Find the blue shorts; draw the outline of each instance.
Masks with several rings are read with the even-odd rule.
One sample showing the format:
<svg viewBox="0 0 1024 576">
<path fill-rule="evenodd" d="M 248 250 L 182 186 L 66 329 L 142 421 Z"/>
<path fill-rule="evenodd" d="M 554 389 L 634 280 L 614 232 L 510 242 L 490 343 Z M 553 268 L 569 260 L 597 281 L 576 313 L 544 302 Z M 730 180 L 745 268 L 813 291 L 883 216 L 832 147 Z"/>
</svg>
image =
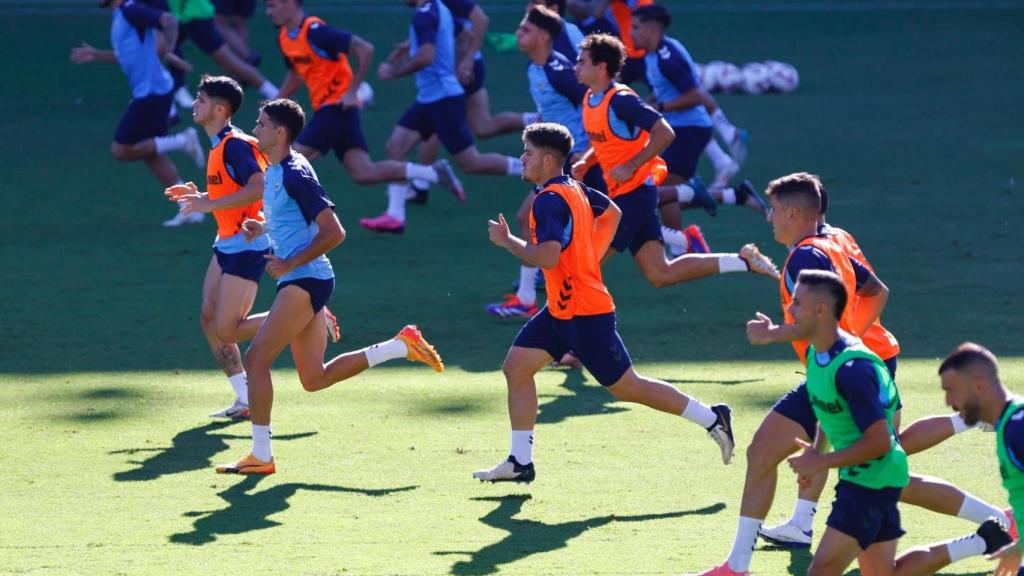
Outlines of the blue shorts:
<svg viewBox="0 0 1024 576">
<path fill-rule="evenodd" d="M 541 349 L 557 360 L 571 350 L 594 377 L 603 386 L 610 386 L 619 381 L 632 364 L 629 354 L 616 330 L 615 312 L 590 316 L 577 316 L 568 320 L 555 319 L 545 306 L 523 326 L 513 343 L 514 347 Z"/>
<path fill-rule="evenodd" d="M 906 532 L 901 528 L 900 517 L 897 505 L 902 489 L 898 488 L 871 489 L 841 479 L 836 486 L 836 497 L 832 504 L 832 510 L 827 520 L 827 525 L 857 540 L 861 549 L 865 550 L 875 543 L 886 542 L 900 538 Z"/>
<path fill-rule="evenodd" d="M 206 54 L 210 54 L 214 52 L 224 45 L 225 41 L 223 37 L 215 25 L 212 19 L 199 19 L 180 24 L 179 31 L 179 43 L 183 42 L 187 39 L 191 40 L 200 50 Z"/>
<path fill-rule="evenodd" d="M 281 282 L 277 286 L 278 293 L 286 287 L 292 285 L 298 286 L 309 294 L 310 298 L 310 302 L 314 315 L 324 308 L 332 295 L 335 283 L 334 278 L 327 279 L 305 278 L 300 278 Z"/>
<path fill-rule="evenodd" d="M 469 84 L 462 84 L 466 97 L 471 96 L 483 88 L 486 75 L 486 69 L 482 58 L 478 58 L 474 60 L 473 73 L 474 77 L 472 82 Z"/>
<path fill-rule="evenodd" d="M 638 80 L 642 81 L 646 84 L 646 67 L 644 57 L 638 58 L 627 58 L 622 68 L 619 73 L 619 82 L 626 84 L 630 84 Z"/>
<path fill-rule="evenodd" d="M 131 100 L 116 129 L 114 137 L 114 142 L 125 145 L 131 145 L 152 138 L 167 135 L 169 126 L 169 117 L 173 101 L 173 92 L 163 95 L 152 95 Z"/>
<path fill-rule="evenodd" d="M 688 180 L 696 174 L 699 159 L 712 136 L 711 127 L 691 126 L 672 126 L 676 137 L 661 155 L 667 165 L 668 172 Z"/>
<path fill-rule="evenodd" d="M 610 246 L 619 252 L 623 252 L 628 248 L 634 256 L 649 241 L 663 242 L 660 221 L 658 215 L 658 191 L 653 185 L 644 184 L 633 191 L 616 197 L 613 200 L 623 212 L 620 223 Z"/>
<path fill-rule="evenodd" d="M 214 0 L 215 13 L 224 16 L 240 16 L 244 18 L 251 18 L 255 10 L 255 0 Z"/>
<path fill-rule="evenodd" d="M 418 132 L 424 142 L 436 133 L 441 142 L 449 153 L 453 155 L 460 153 L 473 145 L 473 140 L 468 123 L 466 108 L 466 95 L 457 95 L 429 103 L 414 102 L 403 114 L 398 123 L 399 126 Z"/>
<path fill-rule="evenodd" d="M 811 440 L 815 437 L 817 425 L 817 419 L 815 415 L 806 390 L 806 383 L 802 382 L 799 386 L 789 391 L 773 406 L 772 410 L 793 421 L 800 425 Z M 897 356 L 884 361 L 891 375 L 895 379 L 897 364 Z M 897 410 L 902 409 L 901 400 L 897 406 Z"/>
<path fill-rule="evenodd" d="M 258 284 L 262 277 L 266 267 L 267 261 L 264 256 L 270 254 L 271 250 L 248 250 L 236 253 L 226 253 L 214 247 L 214 253 L 223 274 L 228 274 L 252 281 Z"/>
<path fill-rule="evenodd" d="M 343 160 L 345 153 L 352 148 L 368 151 L 368 146 L 361 127 L 360 112 L 358 108 L 344 108 L 341 104 L 323 106 L 315 112 L 312 118 L 297 138 L 297 143 L 318 150 L 321 154 L 325 154 L 332 149 L 339 160 Z"/>
</svg>

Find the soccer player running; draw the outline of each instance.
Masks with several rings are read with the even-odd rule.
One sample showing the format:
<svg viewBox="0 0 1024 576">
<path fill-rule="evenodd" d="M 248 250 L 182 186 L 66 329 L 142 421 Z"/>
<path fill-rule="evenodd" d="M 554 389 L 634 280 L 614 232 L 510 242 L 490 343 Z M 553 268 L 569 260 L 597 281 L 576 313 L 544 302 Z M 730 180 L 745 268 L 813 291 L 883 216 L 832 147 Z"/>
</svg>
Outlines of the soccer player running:
<svg viewBox="0 0 1024 576">
<path fill-rule="evenodd" d="M 778 272 L 773 263 L 752 244 L 745 245 L 738 254 L 688 254 L 669 260 L 665 257 L 661 226 L 657 217 L 658 194 L 655 184 L 666 175 L 666 164 L 659 156 L 671 143 L 675 134 L 663 116 L 642 101 L 632 89 L 615 81 L 626 56 L 624 45 L 612 35 L 598 34 L 584 38 L 575 68 L 578 80 L 589 88 L 583 102 L 583 124 L 592 145 L 573 166 L 573 175 L 580 179 L 595 161 L 601 166 L 610 196 L 623 212 L 622 222 L 602 261 L 606 261 L 617 253 L 629 249 L 643 274 L 654 287 L 663 287 L 720 273 L 749 271 L 777 279 Z"/>
<path fill-rule="evenodd" d="M 615 328 L 615 306 L 601 276 L 601 258 L 614 238 L 622 213 L 609 198 L 564 174 L 563 166 L 574 144 L 568 129 L 553 123 L 536 123 L 524 129 L 523 179 L 539 187 L 530 218 L 531 237 L 529 242 L 512 234 L 503 215 L 488 223 L 490 241 L 527 263 L 543 268 L 549 290 L 546 307 L 524 325 L 502 364 L 508 387 L 508 405 L 511 424 L 511 446 L 509 456 L 493 468 L 474 472 L 473 476 L 482 481 L 532 482 L 536 474 L 532 454 L 538 404 L 534 375 L 572 348 L 588 370 L 618 400 L 639 403 L 683 418 L 701 426 L 718 445 L 724 464 L 731 461 L 734 445 L 730 407 L 723 404 L 708 407 L 666 383 L 639 375 L 632 367 L 630 357 Z"/>
<path fill-rule="evenodd" d="M 266 155 L 269 165 L 265 173 L 263 205 L 268 220 L 246 219 L 241 226 L 247 237 L 253 239 L 266 233 L 270 236 L 274 254 L 265 256 L 267 273 L 277 280 L 277 294 L 267 317 L 249 346 L 243 362 L 248 378 L 249 401 L 253 443 L 252 451 L 234 463 L 217 466 L 217 473 L 272 474 L 276 469 L 271 447 L 271 411 L 273 400 L 271 365 L 285 347 L 290 347 L 301 384 L 307 392 L 321 390 L 390 359 L 405 358 L 426 364 L 439 372 L 443 371 L 442 359 L 414 325 L 406 326 L 392 339 L 361 350 L 340 355 L 323 364 L 327 336 L 324 331 L 324 307 L 334 289 L 334 273 L 326 254 L 344 240 L 345 232 L 333 210 L 334 206 L 321 186 L 310 163 L 290 147 L 304 127 L 304 113 L 297 103 L 285 98 L 263 103 L 254 131 L 260 151 Z"/>
<path fill-rule="evenodd" d="M 456 75 L 454 20 L 449 9 L 439 0 L 404 0 L 405 4 L 415 8 L 411 22 L 409 43 L 393 51 L 378 68 L 378 74 L 384 82 L 415 73 L 417 89 L 416 100 L 403 114 L 386 143 L 387 157 L 396 161 L 405 158 L 414 146 L 436 134 L 461 169 L 467 173 L 518 176 L 521 171 L 519 159 L 494 153 L 480 153 L 473 143 L 467 119 L 465 92 Z M 405 230 L 405 208 L 409 187 L 406 182 L 389 184 L 387 211 L 378 217 L 360 219 L 360 225 L 371 231 L 400 234 Z M 465 194 L 456 193 L 461 200 Z"/>
<path fill-rule="evenodd" d="M 365 40 L 344 30 L 329 26 L 320 18 L 305 14 L 301 0 L 267 0 L 266 12 L 274 25 L 279 27 L 278 43 L 289 69 L 281 86 L 280 97 L 289 97 L 305 84 L 309 91 L 314 116 L 295 142 L 294 149 L 311 161 L 333 150 L 356 184 L 367 185 L 383 182 L 404 181 L 408 178 L 420 178 L 443 185 L 458 196 L 462 194 L 462 187 L 447 161 L 439 161 L 431 167 L 397 160 L 372 161 L 361 125 L 359 100 L 356 93 L 365 76 L 373 59 L 374 46 Z M 354 73 L 349 63 L 349 52 L 355 57 L 357 65 Z"/>
<path fill-rule="evenodd" d="M 163 12 L 145 5 L 136 0 L 101 0 L 99 5 L 112 10 L 111 37 L 113 50 L 99 50 L 85 42 L 71 50 L 70 57 L 74 63 L 106 62 L 119 65 L 127 78 L 132 91 L 132 100 L 117 126 L 111 147 L 111 153 L 116 160 L 124 162 L 142 160 L 164 187 L 182 183 L 175 165 L 165 154 L 170 151 L 184 151 L 201 167 L 205 164 L 204 152 L 195 128 L 168 135 L 169 119 L 173 104 L 173 80 L 161 61 L 160 46 L 173 47 L 178 34 L 178 21 L 168 12 Z M 202 222 L 203 214 L 184 217 L 180 213 L 163 224 L 167 226 Z"/>
</svg>

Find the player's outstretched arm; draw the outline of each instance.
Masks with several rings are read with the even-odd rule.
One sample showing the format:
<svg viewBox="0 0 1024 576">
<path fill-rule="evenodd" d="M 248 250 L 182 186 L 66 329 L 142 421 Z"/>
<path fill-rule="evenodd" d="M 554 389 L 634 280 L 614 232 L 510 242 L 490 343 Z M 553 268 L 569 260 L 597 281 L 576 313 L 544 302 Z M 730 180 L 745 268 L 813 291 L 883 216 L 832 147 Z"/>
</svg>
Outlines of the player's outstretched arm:
<svg viewBox="0 0 1024 576">
<path fill-rule="evenodd" d="M 356 106 L 359 104 L 357 96 L 357 91 L 360 85 L 364 81 L 374 57 L 375 49 L 374 45 L 358 36 L 353 36 L 350 42 L 349 52 L 357 62 L 356 68 L 349 86 L 343 100 L 343 106 L 348 107 Z"/>
<path fill-rule="evenodd" d="M 103 62 L 117 64 L 116 54 L 111 50 L 100 50 L 83 41 L 81 45 L 76 47 L 72 48 L 70 55 L 71 61 L 77 64 L 93 62 Z"/>
<path fill-rule="evenodd" d="M 302 80 L 300 76 L 293 71 L 289 69 L 283 79 L 276 98 L 289 98 L 302 87 Z"/>
<path fill-rule="evenodd" d="M 851 327 L 857 336 L 862 336 L 881 315 L 886 305 L 889 295 L 889 289 L 873 272 L 856 292 L 859 298 L 853 311 L 853 320 L 854 326 Z"/>
<path fill-rule="evenodd" d="M 598 259 L 602 260 L 613 240 L 621 219 L 622 211 L 614 202 L 609 200 L 609 206 L 595 220 L 594 245 Z"/>
<path fill-rule="evenodd" d="M 396 63 L 389 61 L 382 62 L 378 68 L 378 75 L 383 80 L 390 80 L 399 78 L 416 72 L 428 66 L 433 63 L 436 53 L 436 46 L 433 44 L 423 44 L 418 49 L 416 55 L 412 58 L 400 63 Z"/>
<path fill-rule="evenodd" d="M 233 193 L 217 199 L 210 199 L 208 193 L 198 191 L 194 183 L 190 182 L 183 185 L 175 185 L 166 189 L 165 194 L 170 201 L 179 203 L 181 212 L 185 214 L 196 212 L 208 213 L 218 210 L 242 207 L 254 203 L 262 198 L 264 186 L 264 175 L 260 173 L 254 173 L 250 177 L 245 186 Z"/>
<path fill-rule="evenodd" d="M 799 339 L 794 326 L 789 324 L 777 325 L 772 321 L 770 317 L 759 311 L 755 313 L 755 318 L 749 321 L 746 327 L 748 339 L 752 345 L 762 345 L 792 342 Z"/>
<path fill-rule="evenodd" d="M 788 459 L 791 469 L 801 477 L 812 477 L 822 471 L 833 468 L 846 468 L 874 460 L 886 454 L 891 448 L 891 442 L 889 426 L 885 418 L 881 418 L 875 422 L 864 431 L 862 437 L 853 444 L 842 450 L 823 454 L 818 452 L 815 447 L 800 439 L 793 439 L 798 445 L 803 448 L 803 452 Z"/>
<path fill-rule="evenodd" d="M 262 236 L 265 232 L 265 223 L 262 221 L 254 219 L 245 219 L 241 225 L 241 229 L 245 236 L 247 242 L 251 242 L 257 237 Z"/>
<path fill-rule="evenodd" d="M 546 269 L 552 269 L 558 264 L 558 260 L 561 253 L 561 247 L 559 241 L 548 241 L 538 244 L 529 243 L 522 239 L 512 234 L 503 214 L 498 214 L 498 221 L 488 220 L 488 232 L 491 242 L 498 246 L 507 250 L 522 261 L 528 266 L 538 267 Z"/>
</svg>

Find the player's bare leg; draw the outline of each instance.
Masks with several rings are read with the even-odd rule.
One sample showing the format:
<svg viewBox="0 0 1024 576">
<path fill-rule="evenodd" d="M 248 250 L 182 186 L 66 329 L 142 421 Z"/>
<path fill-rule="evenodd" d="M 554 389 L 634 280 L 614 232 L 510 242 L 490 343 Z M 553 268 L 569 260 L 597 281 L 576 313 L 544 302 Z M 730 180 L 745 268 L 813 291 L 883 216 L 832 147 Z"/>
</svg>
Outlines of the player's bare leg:
<svg viewBox="0 0 1024 576">
<path fill-rule="evenodd" d="M 319 150 L 302 144 L 298 142 L 292 142 L 292 148 L 307 158 L 311 163 L 322 155 Z"/>
<path fill-rule="evenodd" d="M 516 112 L 501 112 L 491 116 L 489 96 L 486 88 L 481 88 L 467 98 L 467 119 L 474 136 L 484 139 L 504 134 L 518 131 L 524 129 L 522 113 Z"/>
</svg>

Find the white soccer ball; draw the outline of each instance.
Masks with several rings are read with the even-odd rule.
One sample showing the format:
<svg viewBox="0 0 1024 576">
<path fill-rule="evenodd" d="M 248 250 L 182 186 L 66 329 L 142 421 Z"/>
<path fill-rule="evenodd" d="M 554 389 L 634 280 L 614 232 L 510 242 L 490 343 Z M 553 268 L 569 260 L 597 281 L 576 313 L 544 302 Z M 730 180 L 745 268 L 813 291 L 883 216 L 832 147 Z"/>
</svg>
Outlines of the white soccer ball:
<svg viewBox="0 0 1024 576">
<path fill-rule="evenodd" d="M 765 65 L 767 68 L 772 91 L 786 93 L 791 92 L 799 86 L 799 75 L 795 67 L 788 63 L 776 61 L 766 61 Z"/>
<path fill-rule="evenodd" d="M 742 89 L 744 84 L 744 75 L 740 68 L 733 64 L 729 63 L 723 63 L 718 72 L 717 77 L 717 84 L 719 89 L 726 92 L 736 92 Z"/>
<path fill-rule="evenodd" d="M 709 92 L 713 92 L 719 90 L 718 79 L 718 75 L 724 63 L 716 60 L 707 63 L 700 68 L 699 76 L 702 87 Z"/>
<path fill-rule="evenodd" d="M 356 94 L 361 106 L 365 108 L 372 107 L 374 100 L 374 89 L 365 81 L 358 86 Z"/>
<path fill-rule="evenodd" d="M 761 63 L 757 62 L 751 62 L 745 64 L 742 69 L 744 79 L 743 84 L 743 90 L 749 94 L 760 94 L 771 89 L 770 73 L 768 67 Z"/>
</svg>

